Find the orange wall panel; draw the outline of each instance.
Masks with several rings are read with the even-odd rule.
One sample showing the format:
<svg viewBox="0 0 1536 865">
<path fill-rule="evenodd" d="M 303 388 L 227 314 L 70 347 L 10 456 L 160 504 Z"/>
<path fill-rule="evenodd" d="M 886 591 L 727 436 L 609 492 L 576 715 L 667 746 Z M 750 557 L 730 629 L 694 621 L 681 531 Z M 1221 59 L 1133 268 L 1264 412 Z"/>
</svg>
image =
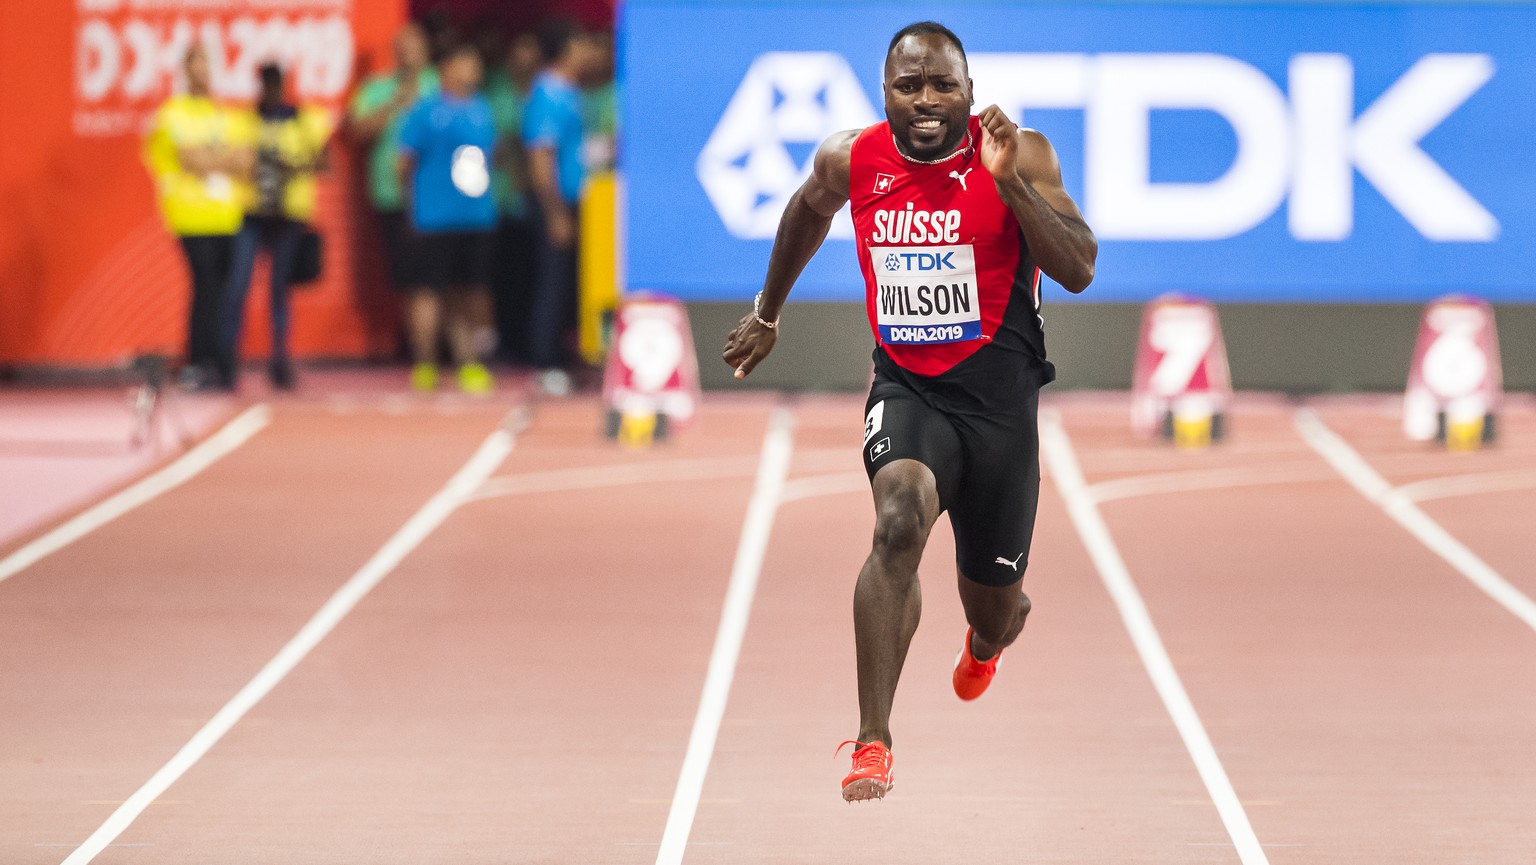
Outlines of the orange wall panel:
<svg viewBox="0 0 1536 865">
<path fill-rule="evenodd" d="M 255 96 L 255 67 L 274 58 L 288 69 L 299 99 L 341 109 L 360 69 L 387 62 L 390 41 L 404 17 L 404 0 L 355 4 L 346 0 L 292 0 L 279 4 L 233 0 L 161 0 L 152 4 L 105 0 L 28 4 L 8 13 L 0 34 L 0 202 L 0 364 L 105 365 L 144 351 L 176 352 L 184 342 L 188 279 L 181 253 L 159 216 L 150 179 L 140 159 L 142 130 L 155 109 L 179 84 L 180 58 L 193 38 L 209 46 L 217 97 L 245 102 Z M 367 213 L 355 191 L 355 158 L 344 146 L 336 146 L 330 174 L 323 179 L 318 226 L 326 236 L 325 278 L 295 296 L 293 347 L 298 356 L 367 356 L 387 351 L 393 340 L 392 320 L 376 308 L 389 301 L 356 277 L 354 239 Z M 265 281 L 253 286 L 247 345 L 258 350 L 265 345 Z"/>
</svg>

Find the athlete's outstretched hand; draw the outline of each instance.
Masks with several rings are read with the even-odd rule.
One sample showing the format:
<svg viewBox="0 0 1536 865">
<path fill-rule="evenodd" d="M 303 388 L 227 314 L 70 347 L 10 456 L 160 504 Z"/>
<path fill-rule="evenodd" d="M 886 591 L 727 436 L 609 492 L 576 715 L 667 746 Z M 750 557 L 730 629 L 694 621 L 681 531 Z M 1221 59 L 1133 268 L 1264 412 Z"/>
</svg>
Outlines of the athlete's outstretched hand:
<svg viewBox="0 0 1536 865">
<path fill-rule="evenodd" d="M 728 337 L 722 356 L 723 360 L 735 369 L 735 378 L 740 379 L 749 374 L 772 350 L 776 342 L 777 330 L 761 325 L 754 313 L 749 312 L 740 321 Z"/>
<path fill-rule="evenodd" d="M 1003 180 L 1017 173 L 1018 128 L 997 105 L 993 104 L 984 109 L 978 116 L 982 131 L 981 156 L 984 165 L 995 179 Z"/>
</svg>

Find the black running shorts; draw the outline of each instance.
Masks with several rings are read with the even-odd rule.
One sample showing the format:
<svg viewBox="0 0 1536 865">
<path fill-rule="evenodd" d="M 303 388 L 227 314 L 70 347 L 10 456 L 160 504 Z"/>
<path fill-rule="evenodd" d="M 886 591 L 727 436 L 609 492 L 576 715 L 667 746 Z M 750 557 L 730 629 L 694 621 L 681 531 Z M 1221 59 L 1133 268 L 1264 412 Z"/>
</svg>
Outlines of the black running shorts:
<svg viewBox="0 0 1536 865">
<path fill-rule="evenodd" d="M 495 231 L 417 232 L 414 242 L 416 254 L 420 256 L 419 275 L 422 285 L 435 289 L 477 287 L 489 287 L 494 274 L 496 246 Z"/>
<path fill-rule="evenodd" d="M 882 467 L 901 459 L 917 460 L 929 468 L 936 477 L 941 508 L 949 513 L 956 544 L 957 565 L 962 575 L 985 586 L 1007 586 L 1019 581 L 1026 570 L 1038 503 L 1040 476 L 1038 452 L 1038 390 L 1030 389 L 1015 403 L 984 414 L 960 414 L 938 410 L 911 387 L 877 374 L 866 407 L 863 461 L 870 481 Z"/>
</svg>

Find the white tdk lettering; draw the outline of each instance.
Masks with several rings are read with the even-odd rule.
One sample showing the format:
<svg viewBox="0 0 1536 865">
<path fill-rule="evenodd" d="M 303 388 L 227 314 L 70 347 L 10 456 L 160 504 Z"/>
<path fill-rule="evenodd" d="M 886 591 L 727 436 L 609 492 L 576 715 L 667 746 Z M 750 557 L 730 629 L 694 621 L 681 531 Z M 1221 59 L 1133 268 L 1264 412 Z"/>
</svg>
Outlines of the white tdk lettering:
<svg viewBox="0 0 1536 865">
<path fill-rule="evenodd" d="M 1302 53 L 1290 57 L 1287 94 L 1263 71 L 1241 59 L 1215 54 L 977 54 L 969 56 L 969 69 L 977 85 L 976 104 L 996 103 L 1022 124 L 1029 109 L 1085 108 L 1085 210 L 1100 239 L 1147 240 L 1217 240 L 1243 234 L 1269 219 L 1289 196 L 1287 223 L 1293 238 L 1305 241 L 1343 241 L 1353 233 L 1356 171 L 1423 236 L 1434 241 L 1491 242 L 1501 233 L 1498 220 L 1419 145 L 1496 75 L 1490 54 L 1429 53 L 1419 58 L 1374 101 L 1357 113 L 1354 64 L 1347 55 Z M 1214 111 L 1230 126 L 1238 147 L 1232 162 L 1220 176 L 1207 182 L 1153 181 L 1151 118 L 1156 110 Z"/>
<path fill-rule="evenodd" d="M 959 243 L 960 210 L 928 211 L 914 209 L 913 203 L 907 203 L 905 210 L 891 209 L 877 210 L 874 215 L 874 232 L 870 243 L 916 244 L 921 243 Z"/>
</svg>

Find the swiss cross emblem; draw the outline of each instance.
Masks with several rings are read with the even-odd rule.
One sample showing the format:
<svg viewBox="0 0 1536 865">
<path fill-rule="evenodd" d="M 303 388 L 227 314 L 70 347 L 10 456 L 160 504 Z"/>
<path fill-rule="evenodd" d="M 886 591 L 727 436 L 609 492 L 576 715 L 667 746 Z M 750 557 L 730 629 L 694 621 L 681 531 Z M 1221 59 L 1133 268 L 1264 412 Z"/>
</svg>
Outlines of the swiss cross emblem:
<svg viewBox="0 0 1536 865">
<path fill-rule="evenodd" d="M 895 179 L 893 175 L 881 173 L 877 173 L 874 185 L 874 192 L 883 194 L 889 192 Z"/>
<path fill-rule="evenodd" d="M 870 460 L 873 461 L 877 460 L 891 450 L 891 444 L 889 436 L 880 440 L 870 447 L 869 452 Z"/>
</svg>

